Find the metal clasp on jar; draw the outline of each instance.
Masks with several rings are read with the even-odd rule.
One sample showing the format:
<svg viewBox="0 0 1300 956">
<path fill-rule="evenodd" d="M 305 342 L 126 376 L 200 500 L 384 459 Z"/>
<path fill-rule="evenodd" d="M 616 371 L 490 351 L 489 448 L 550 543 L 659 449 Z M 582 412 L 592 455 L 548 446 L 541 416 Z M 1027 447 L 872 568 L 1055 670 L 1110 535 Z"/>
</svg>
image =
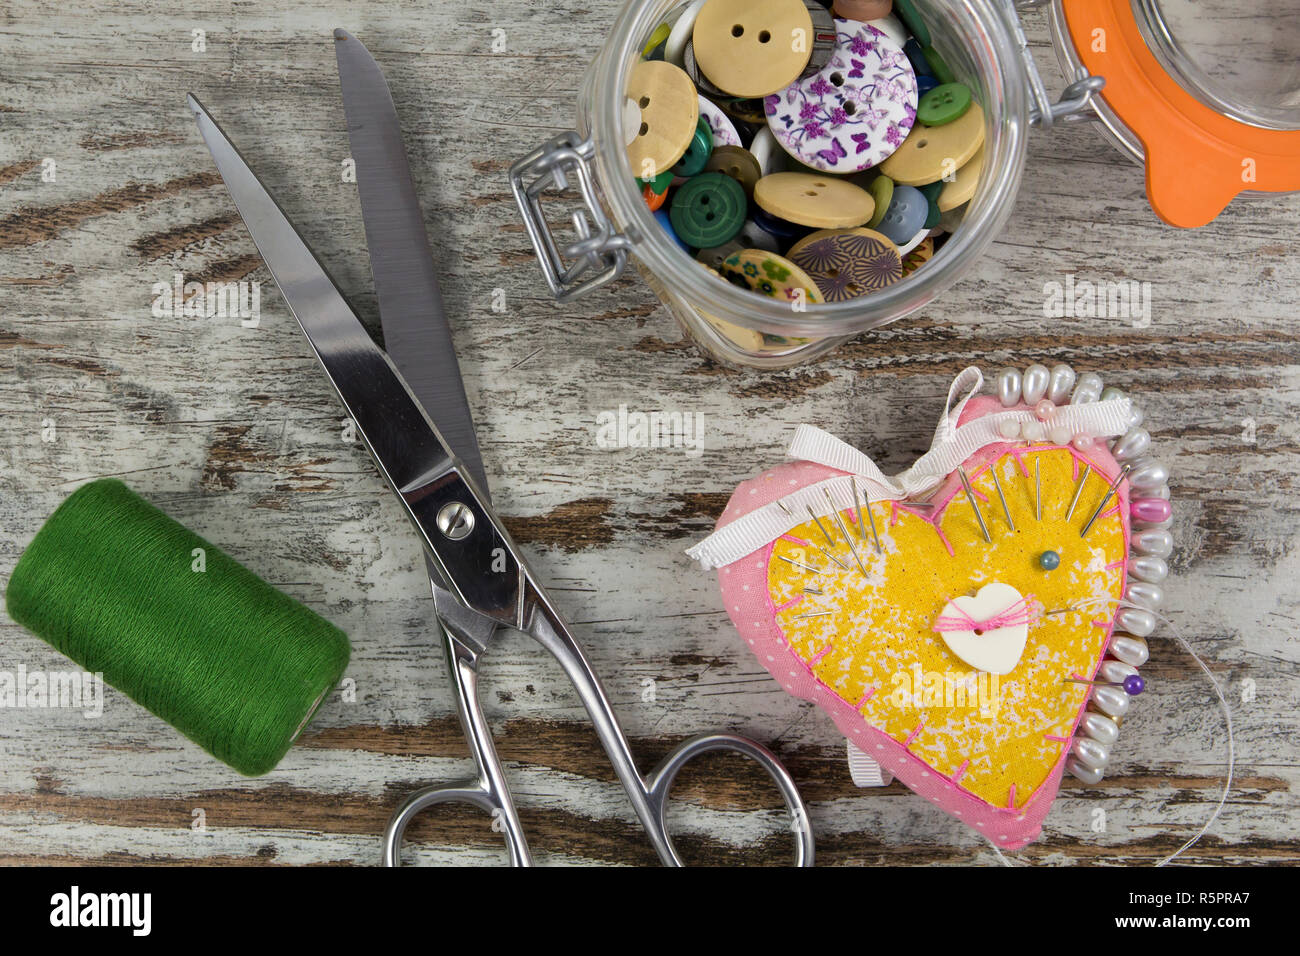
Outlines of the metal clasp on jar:
<svg viewBox="0 0 1300 956">
<path fill-rule="evenodd" d="M 568 302 L 617 279 L 626 266 L 631 240 L 616 231 L 600 204 L 589 165 L 594 149 L 592 139 L 583 140 L 576 131 L 568 131 L 554 138 L 515 163 L 509 173 L 511 188 L 522 215 L 526 231 L 536 251 L 549 288 L 559 302 Z M 573 210 L 573 222 L 577 240 L 561 250 L 541 208 L 541 195 L 552 185 L 558 193 L 568 189 L 571 179 L 576 181 L 585 207 Z"/>
<path fill-rule="evenodd" d="M 1037 9 L 1045 6 L 1052 0 L 1001 0 L 1006 19 L 1020 48 L 1033 103 L 1029 115 L 1030 125 L 1049 130 L 1057 123 L 1093 122 L 1098 118 L 1092 108 L 1092 97 L 1105 87 L 1105 78 L 1089 74 L 1081 68 L 1074 79 L 1065 89 L 1057 102 L 1053 103 L 1034 61 L 1017 11 Z"/>
</svg>

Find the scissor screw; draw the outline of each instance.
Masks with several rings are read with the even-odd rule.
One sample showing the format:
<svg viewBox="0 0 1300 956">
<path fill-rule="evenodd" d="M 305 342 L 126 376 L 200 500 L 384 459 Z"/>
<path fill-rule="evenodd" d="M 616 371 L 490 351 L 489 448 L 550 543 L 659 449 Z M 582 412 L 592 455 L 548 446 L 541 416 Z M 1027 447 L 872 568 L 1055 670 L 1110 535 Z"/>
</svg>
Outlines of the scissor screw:
<svg viewBox="0 0 1300 956">
<path fill-rule="evenodd" d="M 472 509 L 460 502 L 452 502 L 443 506 L 438 513 L 436 520 L 439 530 L 448 538 L 452 540 L 462 540 L 473 530 L 475 519 Z"/>
</svg>

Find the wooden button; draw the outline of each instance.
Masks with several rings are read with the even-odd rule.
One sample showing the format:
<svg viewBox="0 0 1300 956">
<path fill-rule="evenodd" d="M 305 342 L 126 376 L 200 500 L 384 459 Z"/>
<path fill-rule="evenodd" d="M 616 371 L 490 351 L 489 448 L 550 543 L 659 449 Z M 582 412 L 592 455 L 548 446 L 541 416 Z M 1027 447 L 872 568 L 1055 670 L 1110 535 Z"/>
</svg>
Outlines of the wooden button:
<svg viewBox="0 0 1300 956">
<path fill-rule="evenodd" d="M 641 123 L 627 151 L 634 175 L 642 179 L 650 179 L 673 166 L 683 155 L 692 142 L 699 118 L 698 95 L 688 76 L 679 68 L 664 61 L 642 61 L 634 67 L 628 82 L 627 95 L 640 110 Z"/>
<path fill-rule="evenodd" d="M 813 279 L 791 261 L 775 253 L 759 249 L 746 249 L 729 256 L 719 267 L 719 273 L 728 281 L 739 286 L 772 298 L 793 302 L 801 298 L 805 303 L 819 303 L 823 301 L 820 291 Z"/>
<path fill-rule="evenodd" d="M 967 202 L 974 196 L 982 174 L 985 154 L 983 144 L 975 155 L 958 170 L 953 181 L 945 183 L 937 201 L 940 212 L 947 212 L 960 206 Z"/>
<path fill-rule="evenodd" d="M 983 111 L 978 103 L 973 103 L 968 111 L 955 121 L 939 127 L 915 126 L 897 151 L 881 164 L 881 171 L 898 183 L 915 186 L 936 182 L 947 174 L 954 173 L 971 160 L 983 145 L 985 132 Z"/>
<path fill-rule="evenodd" d="M 860 226 L 870 219 L 875 209 L 875 202 L 867 191 L 844 180 L 808 173 L 780 172 L 759 179 L 754 192 L 754 199 L 761 208 L 772 215 L 792 222 L 818 229 L 830 229 Z"/>
<path fill-rule="evenodd" d="M 906 57 L 891 38 L 868 23 L 837 19 L 837 45 L 832 57 L 821 71 L 810 77 L 805 77 L 766 100 L 767 123 L 781 146 L 802 164 L 828 172 L 847 175 L 877 165 L 897 149 L 914 125 L 918 100 L 917 78 Z"/>
<path fill-rule="evenodd" d="M 884 236 L 870 229 L 855 228 L 840 230 L 824 230 L 813 233 L 798 242 L 789 250 L 788 258 L 806 271 L 815 282 L 827 302 L 845 301 L 887 288 L 903 276 L 903 268 L 897 247 Z"/>
<path fill-rule="evenodd" d="M 742 97 L 764 96 L 783 89 L 799 77 L 810 58 L 813 41 L 812 19 L 802 0 L 710 0 L 700 11 L 693 28 L 694 55 L 701 71 L 716 85 L 731 95 Z"/>
<path fill-rule="evenodd" d="M 747 197 L 751 197 L 761 174 L 758 162 L 750 152 L 738 146 L 726 145 L 715 148 L 704 170 L 710 172 L 719 172 L 737 181 L 743 188 Z"/>
</svg>

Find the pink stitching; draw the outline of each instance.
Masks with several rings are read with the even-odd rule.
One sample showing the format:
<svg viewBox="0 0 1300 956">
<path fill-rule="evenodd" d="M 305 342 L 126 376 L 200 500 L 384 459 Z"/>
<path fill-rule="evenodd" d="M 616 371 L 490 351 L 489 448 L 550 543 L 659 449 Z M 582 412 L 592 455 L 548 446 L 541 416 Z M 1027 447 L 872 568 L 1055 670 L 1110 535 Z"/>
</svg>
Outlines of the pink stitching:
<svg viewBox="0 0 1300 956">
<path fill-rule="evenodd" d="M 833 648 L 833 644 L 829 643 L 809 659 L 810 667 L 821 661 Z"/>
<path fill-rule="evenodd" d="M 874 695 L 876 688 L 873 686 L 867 688 L 865 692 L 857 703 L 856 707 L 860 710 L 870 699 Z"/>
<path fill-rule="evenodd" d="M 961 764 L 950 778 L 955 784 L 968 767 L 970 763 L 969 759 Z"/>
<path fill-rule="evenodd" d="M 804 594 L 798 594 L 783 604 L 776 606 L 775 610 L 778 612 L 782 612 L 794 606 L 804 599 Z"/>
<path fill-rule="evenodd" d="M 911 733 L 903 742 L 904 747 L 910 747 L 910 744 L 922 730 L 925 725 L 923 720 Z"/>
<path fill-rule="evenodd" d="M 1007 809 L 1014 809 L 1015 805 L 1015 800 L 1016 788 L 1015 784 L 1010 784 L 1009 799 Z"/>
<path fill-rule="evenodd" d="M 780 536 L 780 540 L 786 541 L 802 547 L 808 546 L 809 542 L 786 533 Z"/>
</svg>

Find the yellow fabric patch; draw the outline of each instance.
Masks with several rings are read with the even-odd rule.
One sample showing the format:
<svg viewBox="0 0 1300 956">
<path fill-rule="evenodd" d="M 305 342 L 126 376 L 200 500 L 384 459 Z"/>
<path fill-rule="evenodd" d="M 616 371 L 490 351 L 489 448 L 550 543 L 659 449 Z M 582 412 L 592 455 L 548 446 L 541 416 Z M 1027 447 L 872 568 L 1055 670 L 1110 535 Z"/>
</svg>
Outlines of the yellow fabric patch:
<svg viewBox="0 0 1300 956">
<path fill-rule="evenodd" d="M 1068 739 L 1089 686 L 1061 680 L 1094 675 L 1125 580 L 1126 540 L 1116 496 L 1083 540 L 1078 534 L 1106 493 L 1109 482 L 1093 469 L 1070 521 L 1064 519 L 1077 484 L 1074 452 L 1062 447 L 1010 451 L 993 462 L 1016 530 L 1011 532 L 988 466 L 969 476 L 993 543 L 986 543 L 963 491 L 959 489 L 934 524 L 924 512 L 877 501 L 871 508 L 884 554 L 877 555 L 869 523 L 861 539 L 855 511 L 820 518 L 822 529 L 811 519 L 775 543 L 767 581 L 778 624 L 795 653 L 810 663 L 816 677 L 862 714 L 866 721 L 906 747 L 945 777 L 958 776 L 959 785 L 996 807 L 1022 807 L 1045 781 L 1065 745 L 1052 737 Z M 950 598 L 973 593 L 994 580 L 1016 587 L 1032 608 L 1027 643 L 1018 665 L 1004 677 L 975 673 L 949 650 L 934 625 Z M 1035 519 L 1035 460 L 1041 471 L 1042 521 Z M 1061 555 L 1058 569 L 1043 571 L 1038 557 L 1049 549 Z M 868 573 L 860 571 L 854 549 Z"/>
</svg>

